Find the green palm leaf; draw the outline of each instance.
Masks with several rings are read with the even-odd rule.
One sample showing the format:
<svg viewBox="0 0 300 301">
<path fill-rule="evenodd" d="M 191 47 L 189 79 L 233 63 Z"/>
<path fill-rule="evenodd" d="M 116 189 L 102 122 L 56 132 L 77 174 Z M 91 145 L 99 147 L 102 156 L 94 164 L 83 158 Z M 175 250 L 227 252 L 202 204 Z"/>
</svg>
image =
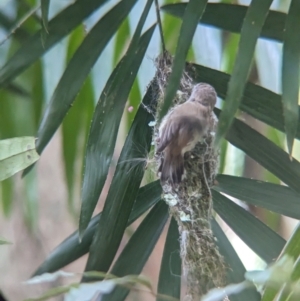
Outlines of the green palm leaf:
<svg viewBox="0 0 300 301">
<path fill-rule="evenodd" d="M 151 210 L 135 232 L 129 241 L 113 266 L 111 272 L 116 275 L 120 276 L 124 275 L 137 274 L 141 273 L 141 272 L 157 241 L 160 236 L 163 229 L 168 218 L 168 207 L 163 201 L 159 201 Z M 129 290 L 124 288 L 118 287 L 111 294 L 104 296 L 102 300 L 107 301 L 112 301 L 116 300 L 123 301 L 127 297 Z M 128 262 L 134 262 L 134 265 L 128 265 Z"/>
<path fill-rule="evenodd" d="M 177 223 L 173 217 L 170 223 L 166 240 L 164 250 L 160 271 L 159 277 L 158 288 L 158 294 L 170 296 L 180 300 L 181 274 L 181 260 L 180 256 L 179 233 Z M 158 296 L 156 301 L 161 301 L 165 300 L 162 297 Z"/>
<path fill-rule="evenodd" d="M 130 11 L 130 10 L 137 0 L 130 0 L 129 6 L 127 1 L 123 1 L 118 4 L 105 15 L 91 30 L 73 56 L 66 69 L 58 85 L 55 90 L 50 102 L 42 119 L 38 132 L 37 149 L 39 153 L 41 153 L 61 123 L 71 106 L 82 85 L 96 61 L 106 45 Z M 99 39 L 99 32 L 102 33 Z"/>
<path fill-rule="evenodd" d="M 153 0 L 148 0 L 130 45 L 126 54 L 117 66 L 108 81 L 101 95 L 95 110 L 90 130 L 86 151 L 85 170 L 82 188 L 82 204 L 79 225 L 79 230 L 82 235 L 89 222 L 97 202 L 106 179 L 113 152 L 122 115 L 129 94 L 140 65 L 153 33 L 155 26 L 148 30 L 141 39 L 140 35 Z"/>
<path fill-rule="evenodd" d="M 108 0 L 79 0 L 69 6 L 50 21 L 48 25 L 49 34 L 44 44 L 42 43 L 41 36 L 41 31 L 38 32 L 27 41 L 8 61 L 0 70 L 0 86 L 12 80 L 46 52 L 59 41 L 74 29 L 86 18 L 107 1 Z"/>
<path fill-rule="evenodd" d="M 272 0 L 253 0 L 248 8 L 241 31 L 241 37 L 235 62 L 232 74 L 228 86 L 228 90 L 226 98 L 226 101 L 219 119 L 218 127 L 215 139 L 215 144 L 219 145 L 221 139 L 225 136 L 231 125 L 240 103 L 244 88 L 250 72 L 255 46 L 270 7 Z"/>
<path fill-rule="evenodd" d="M 243 21 L 246 15 L 248 7 L 240 5 L 225 3 L 208 3 L 203 15 L 200 20 L 199 19 L 200 24 L 211 26 L 228 31 L 236 33 L 240 33 L 242 27 Z M 284 27 L 287 15 L 284 13 L 270 10 L 263 25 L 261 32 L 261 37 L 278 41 L 283 41 Z M 185 3 L 176 3 L 165 5 L 161 7 L 162 11 L 180 18 L 182 18 L 187 4 Z"/>
<path fill-rule="evenodd" d="M 293 145 L 297 130 L 299 116 L 298 109 L 299 90 L 300 72 L 299 68 L 300 62 L 300 38 L 297 32 L 300 28 L 300 20 L 299 16 L 300 12 L 300 2 L 293 0 L 290 5 L 289 13 L 286 21 L 284 43 L 283 47 L 282 76 L 282 94 L 283 110 L 285 121 L 285 126 L 287 138 L 287 144 L 290 155 L 292 154 Z"/>
<path fill-rule="evenodd" d="M 166 114 L 171 105 L 172 101 L 175 96 L 185 64 L 186 57 L 194 35 L 198 21 L 203 13 L 207 4 L 207 0 L 190 0 L 184 12 L 182 24 L 178 41 L 170 78 L 167 85 L 165 99 L 159 114 L 160 119 Z"/>
<path fill-rule="evenodd" d="M 102 215 L 94 237 L 85 271 L 95 270 L 102 271 L 107 271 L 111 264 L 116 253 L 123 235 L 136 195 L 144 174 L 145 161 L 133 162 L 137 158 L 146 158 L 150 148 L 152 137 L 152 129 L 149 125 L 149 122 L 153 121 L 153 117 L 152 112 L 148 112 L 142 104 L 140 107 L 133 122 L 125 143 L 121 153 L 115 173 L 108 193 Z M 143 56 L 152 35 L 154 26 L 145 33 L 141 39 L 141 52 Z M 149 106 L 153 105 L 152 90 L 152 86 L 150 86 L 143 100 L 144 106 Z M 118 223 L 114 222 L 118 219 Z"/>
<path fill-rule="evenodd" d="M 82 238 L 81 242 L 79 242 L 79 232 L 77 231 L 72 234 L 68 237 L 49 254 L 47 258 L 35 272 L 33 276 L 42 275 L 40 274 L 54 272 L 64 267 L 89 252 L 89 249 L 91 244 L 101 216 L 101 212 L 91 220 Z M 135 221 L 150 208 L 158 202 L 161 198 L 162 189 L 158 182 L 153 182 L 139 189 L 137 196 L 130 215 L 128 219 L 127 227 Z"/>
</svg>

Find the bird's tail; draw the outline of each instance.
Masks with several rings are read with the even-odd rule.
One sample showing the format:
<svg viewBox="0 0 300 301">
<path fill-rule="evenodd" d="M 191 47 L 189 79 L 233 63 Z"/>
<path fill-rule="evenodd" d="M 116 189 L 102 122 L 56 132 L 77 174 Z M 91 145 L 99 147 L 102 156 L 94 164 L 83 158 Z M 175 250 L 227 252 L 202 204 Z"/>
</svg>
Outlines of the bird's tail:
<svg viewBox="0 0 300 301">
<path fill-rule="evenodd" d="M 160 177 L 161 181 L 161 183 L 165 183 L 168 179 L 171 185 L 180 183 L 182 179 L 182 176 L 184 172 L 184 162 L 183 157 L 181 153 L 177 154 L 173 154 L 166 149 L 164 156 L 164 159 L 162 159 L 161 164 L 158 171 L 159 172 L 161 173 Z"/>
</svg>

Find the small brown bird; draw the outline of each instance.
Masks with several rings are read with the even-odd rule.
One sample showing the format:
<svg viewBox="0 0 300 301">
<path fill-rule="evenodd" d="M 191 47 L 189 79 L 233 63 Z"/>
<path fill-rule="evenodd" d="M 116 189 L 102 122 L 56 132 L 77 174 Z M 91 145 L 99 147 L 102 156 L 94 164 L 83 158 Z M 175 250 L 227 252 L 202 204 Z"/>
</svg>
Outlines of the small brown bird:
<svg viewBox="0 0 300 301">
<path fill-rule="evenodd" d="M 217 97 L 216 91 L 211 85 L 204 83 L 198 83 L 193 89 L 190 98 L 184 103 L 175 107 L 172 111 L 165 116 L 159 128 L 159 135 L 157 153 L 164 152 L 164 157 L 161 162 L 158 172 L 161 172 L 160 178 L 162 183 L 166 182 L 168 180 L 173 185 L 181 182 L 184 171 L 184 154 L 187 152 L 192 150 L 199 141 L 206 135 L 209 125 L 212 111 L 216 103 Z"/>
</svg>

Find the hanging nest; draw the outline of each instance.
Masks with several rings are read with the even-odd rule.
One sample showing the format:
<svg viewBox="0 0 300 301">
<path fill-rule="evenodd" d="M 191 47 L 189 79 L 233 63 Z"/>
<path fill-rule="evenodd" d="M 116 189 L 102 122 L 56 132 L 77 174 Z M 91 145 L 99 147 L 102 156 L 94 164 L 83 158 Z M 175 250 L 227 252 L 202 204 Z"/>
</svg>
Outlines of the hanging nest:
<svg viewBox="0 0 300 301">
<path fill-rule="evenodd" d="M 212 213 L 212 198 L 210 189 L 214 184 L 215 178 L 218 170 L 219 152 L 213 148 L 214 136 L 217 124 L 217 120 L 213 112 L 211 118 L 208 132 L 202 142 L 197 143 L 194 149 L 184 155 L 184 165 L 185 175 L 180 183 L 175 186 L 167 182 L 163 183 L 163 198 L 169 206 L 170 214 L 174 217 L 178 224 L 180 236 L 181 254 L 184 272 L 187 278 L 188 288 L 187 294 L 185 300 L 198 300 L 210 289 L 214 287 L 219 287 L 225 285 L 225 266 L 223 257 L 221 256 L 215 243 L 215 238 L 211 229 L 210 220 Z M 157 120 L 164 97 L 164 92 L 170 75 L 172 70 L 172 58 L 167 52 L 156 60 L 157 68 L 156 80 L 158 92 L 157 103 Z M 192 80 L 187 71 L 185 71 L 182 76 L 179 88 L 173 102 L 174 107 L 184 102 L 188 99 L 195 84 Z M 157 148 L 158 135 L 159 124 L 156 123 L 154 129 L 154 140 L 155 148 Z M 156 153 L 155 158 L 158 168 L 163 158 L 163 153 Z M 192 69 L 191 65 L 186 70 Z"/>
</svg>

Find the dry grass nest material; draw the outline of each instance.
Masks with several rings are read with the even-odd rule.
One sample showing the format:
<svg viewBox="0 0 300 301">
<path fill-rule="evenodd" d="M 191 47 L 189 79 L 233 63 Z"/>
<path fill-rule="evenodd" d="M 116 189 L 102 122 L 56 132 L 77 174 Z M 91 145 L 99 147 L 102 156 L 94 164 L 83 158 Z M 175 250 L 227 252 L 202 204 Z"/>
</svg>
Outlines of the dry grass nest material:
<svg viewBox="0 0 300 301">
<path fill-rule="evenodd" d="M 163 184 L 163 198 L 169 206 L 171 215 L 176 219 L 179 228 L 181 249 L 181 255 L 183 263 L 184 272 L 187 278 L 188 289 L 186 300 L 197 300 L 210 289 L 214 287 L 219 287 L 224 285 L 225 266 L 224 261 L 217 248 L 215 242 L 215 238 L 211 230 L 210 219 L 212 216 L 212 200 L 210 188 L 214 185 L 215 178 L 218 170 L 219 154 L 213 147 L 213 143 L 217 122 L 216 116 L 212 116 L 210 128 L 207 135 L 202 142 L 199 142 L 193 150 L 185 154 L 184 161 L 184 166 L 185 174 L 182 182 L 174 187 L 168 183 Z M 156 87 L 157 111 L 159 113 L 164 97 L 164 93 L 171 71 L 172 57 L 166 53 L 157 59 L 157 71 L 155 79 L 156 83 Z M 192 80 L 188 73 L 192 68 L 188 65 L 181 79 L 179 89 L 173 102 L 174 106 L 181 104 L 187 100 L 195 84 Z M 154 130 L 154 143 L 157 141 L 159 124 L 156 123 Z M 159 166 L 163 155 L 156 153 L 155 158 L 158 167 Z"/>
</svg>

